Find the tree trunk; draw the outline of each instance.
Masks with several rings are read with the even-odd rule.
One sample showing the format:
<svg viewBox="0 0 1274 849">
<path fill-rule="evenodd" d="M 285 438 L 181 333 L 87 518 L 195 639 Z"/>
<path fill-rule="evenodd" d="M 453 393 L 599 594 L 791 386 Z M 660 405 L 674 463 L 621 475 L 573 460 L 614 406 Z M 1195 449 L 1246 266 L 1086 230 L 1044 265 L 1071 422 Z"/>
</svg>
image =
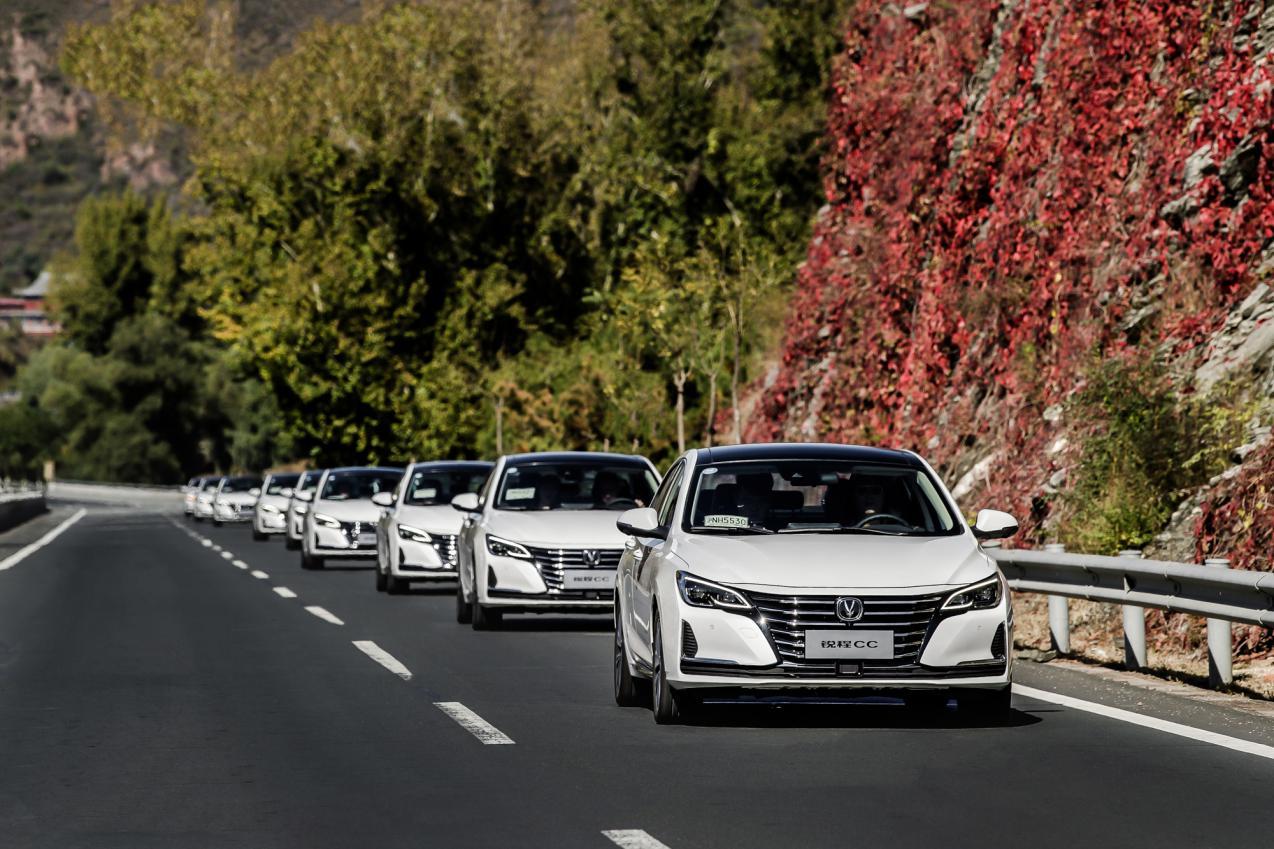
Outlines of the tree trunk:
<svg viewBox="0 0 1274 849">
<path fill-rule="evenodd" d="M 739 387 L 741 375 L 741 346 L 743 321 L 742 308 L 742 298 L 740 297 L 736 305 L 732 305 L 730 309 L 734 327 L 733 352 L 733 359 L 730 389 L 733 425 L 733 440 L 736 445 L 742 443 L 742 419 L 739 404 Z"/>
<path fill-rule="evenodd" d="M 495 428 L 496 450 L 497 456 L 503 455 L 504 451 L 503 446 L 503 422 L 502 424 L 504 402 L 502 397 L 498 395 L 495 398 Z"/>
<path fill-rule="evenodd" d="M 718 376 L 715 370 L 708 375 L 709 381 L 709 392 L 707 420 L 705 425 L 704 436 L 704 443 L 706 447 L 712 447 L 715 427 L 716 404 L 717 398 L 717 382 Z"/>
<path fill-rule="evenodd" d="M 673 381 L 677 392 L 676 405 L 677 433 L 678 455 L 685 452 L 685 419 L 684 388 L 689 375 L 685 368 L 678 370 L 673 376 Z"/>
</svg>

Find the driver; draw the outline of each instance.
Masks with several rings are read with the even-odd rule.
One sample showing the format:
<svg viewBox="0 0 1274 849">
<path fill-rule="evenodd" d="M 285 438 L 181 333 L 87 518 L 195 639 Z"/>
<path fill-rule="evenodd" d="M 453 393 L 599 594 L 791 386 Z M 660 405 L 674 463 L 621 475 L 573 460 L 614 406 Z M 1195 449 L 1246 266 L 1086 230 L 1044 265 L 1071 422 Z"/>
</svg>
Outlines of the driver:
<svg viewBox="0 0 1274 849">
<path fill-rule="evenodd" d="M 614 472 L 607 470 L 603 470 L 597 474 L 593 484 L 593 499 L 595 508 L 605 509 L 622 504 L 629 505 L 634 504 L 627 482 Z"/>
<path fill-rule="evenodd" d="M 864 481 L 853 486 L 851 499 L 852 523 L 860 523 L 871 517 L 885 512 L 885 498 L 884 487 L 878 483 Z"/>
</svg>

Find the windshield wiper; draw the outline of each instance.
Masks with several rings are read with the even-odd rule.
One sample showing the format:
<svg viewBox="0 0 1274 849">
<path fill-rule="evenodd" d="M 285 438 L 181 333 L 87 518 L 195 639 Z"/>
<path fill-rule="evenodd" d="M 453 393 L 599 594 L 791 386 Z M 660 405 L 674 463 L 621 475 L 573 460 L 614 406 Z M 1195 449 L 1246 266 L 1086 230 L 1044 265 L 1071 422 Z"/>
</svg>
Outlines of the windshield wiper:
<svg viewBox="0 0 1274 849">
<path fill-rule="evenodd" d="M 747 533 L 769 535 L 777 532 L 760 525 L 748 525 L 750 526 L 727 527 L 691 526 L 691 532 L 721 533 L 735 534 Z"/>
<path fill-rule="evenodd" d="M 841 526 L 834 527 L 783 529 L 779 532 L 785 534 L 808 533 L 833 534 L 869 534 L 893 536 L 908 536 L 906 532 L 889 531 L 877 528 Z"/>
</svg>

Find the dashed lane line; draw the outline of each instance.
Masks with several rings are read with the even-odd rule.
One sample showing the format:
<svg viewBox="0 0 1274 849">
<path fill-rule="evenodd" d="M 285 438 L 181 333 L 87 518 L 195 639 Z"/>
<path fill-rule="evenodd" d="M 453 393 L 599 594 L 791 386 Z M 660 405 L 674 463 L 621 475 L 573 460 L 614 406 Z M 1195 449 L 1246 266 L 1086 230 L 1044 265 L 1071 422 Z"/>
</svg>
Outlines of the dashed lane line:
<svg viewBox="0 0 1274 849">
<path fill-rule="evenodd" d="M 265 580 L 269 578 L 268 573 L 260 570 L 254 570 L 249 574 L 254 578 L 261 580 Z"/>
<path fill-rule="evenodd" d="M 223 550 L 221 553 L 222 558 L 228 560 L 233 560 L 234 556 L 231 552 L 227 550 Z"/>
<path fill-rule="evenodd" d="M 87 511 L 82 508 L 34 542 L 20 549 L 0 562 L 0 572 L 10 569 L 37 551 L 48 545 L 85 515 Z"/>
<path fill-rule="evenodd" d="M 293 591 L 286 587 L 279 586 L 272 588 L 274 592 L 281 597 L 287 599 L 292 599 L 297 598 L 297 594 Z"/>
<path fill-rule="evenodd" d="M 305 610 L 320 619 L 335 625 L 345 625 L 344 621 L 334 615 L 321 606 L 306 606 Z"/>
<path fill-rule="evenodd" d="M 468 707 L 459 702 L 436 702 L 435 706 L 456 721 L 459 725 L 472 734 L 482 743 L 488 745 L 510 745 L 516 742 L 482 718 Z"/>
<path fill-rule="evenodd" d="M 412 674 L 401 662 L 372 641 L 366 640 L 354 640 L 353 645 L 372 659 L 388 670 L 404 680 L 411 680 Z"/>
<path fill-rule="evenodd" d="M 643 830 L 637 829 L 621 829 L 617 830 L 606 830 L 601 833 L 622 849 L 670 849 L 666 845 Z"/>
<path fill-rule="evenodd" d="M 235 559 L 232 563 L 236 568 L 245 569 L 249 568 L 247 563 L 239 559 Z"/>
<path fill-rule="evenodd" d="M 1257 743 L 1113 707 L 1013 683 L 1012 688 L 1015 694 L 1153 729 L 1178 736 L 1274 760 L 1274 746 Z"/>
</svg>

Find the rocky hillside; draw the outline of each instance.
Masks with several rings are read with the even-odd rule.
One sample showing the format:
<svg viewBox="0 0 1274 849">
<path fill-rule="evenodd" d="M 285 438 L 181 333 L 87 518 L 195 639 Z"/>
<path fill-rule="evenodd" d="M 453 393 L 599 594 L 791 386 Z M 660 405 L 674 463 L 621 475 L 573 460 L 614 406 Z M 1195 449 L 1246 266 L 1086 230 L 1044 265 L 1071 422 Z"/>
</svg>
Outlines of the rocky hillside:
<svg viewBox="0 0 1274 849">
<path fill-rule="evenodd" d="M 907 4 L 862 0 L 854 11 L 832 95 L 825 201 L 791 307 L 780 359 L 757 389 L 750 437 L 855 440 L 914 447 L 942 466 L 966 509 L 999 504 L 1023 516 L 1032 542 L 1056 539 L 1092 550 L 1146 543 L 1171 556 L 1230 555 L 1243 567 L 1270 569 L 1274 451 L 1267 446 L 1274 297 L 1263 282 L 1274 263 L 1274 134 L 1274 9 L 1259 0 L 1099 2 L 1095 0 L 978 0 Z"/>
</svg>

